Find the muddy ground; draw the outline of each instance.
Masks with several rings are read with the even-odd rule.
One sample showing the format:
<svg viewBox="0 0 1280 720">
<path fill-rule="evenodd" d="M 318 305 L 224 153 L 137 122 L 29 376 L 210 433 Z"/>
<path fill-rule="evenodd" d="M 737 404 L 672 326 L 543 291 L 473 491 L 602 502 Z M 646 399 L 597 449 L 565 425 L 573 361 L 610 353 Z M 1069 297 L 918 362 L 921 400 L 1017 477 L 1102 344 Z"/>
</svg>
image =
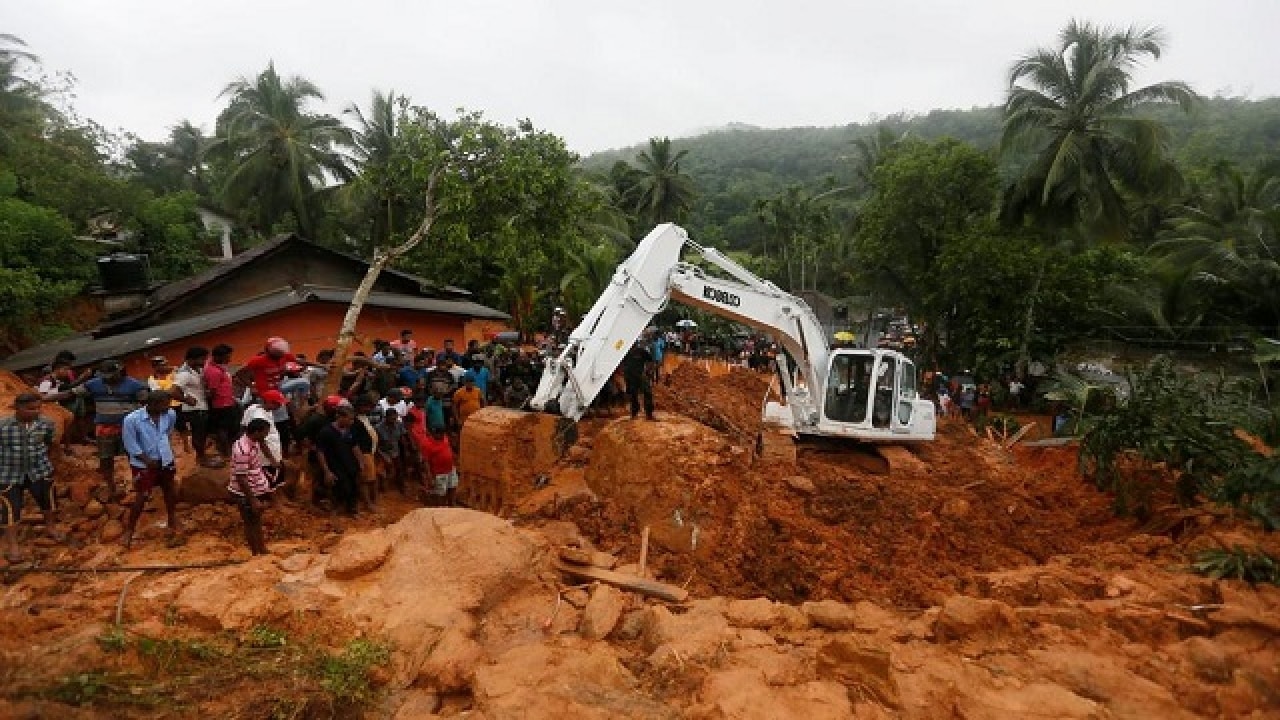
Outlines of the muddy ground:
<svg viewBox="0 0 1280 720">
<path fill-rule="evenodd" d="M 804 444 L 794 465 L 760 463 L 752 450 L 768 376 L 683 365 L 658 390 L 659 422 L 631 421 L 620 411 L 582 421 L 578 443 L 506 520 L 468 510 L 426 510 L 394 492 L 359 520 L 335 519 L 290 502 L 269 512 L 270 556 L 248 559 L 235 509 L 219 503 L 184 504 L 185 544 L 167 547 L 158 505 L 148 513 L 134 551 L 118 547 L 120 506 L 102 506 L 86 496 L 94 462 L 87 448 L 58 461 L 69 542 L 34 539 L 36 563 L 4 567 L 0 608 L 0 717 L 189 717 L 193 712 L 231 717 L 714 718 L 1280 717 L 1280 590 L 1194 576 L 1188 561 L 1201 548 L 1241 544 L 1280 554 L 1280 541 L 1226 512 L 1167 507 L 1143 524 L 1113 517 L 1109 498 L 1078 478 L 1071 448 L 1003 448 L 960 423 L 944 424 L 937 441 L 894 458 L 887 475 L 876 458 L 841 443 Z M 613 554 L 625 573 L 635 573 L 643 527 L 650 528 L 649 576 L 690 592 L 688 602 L 669 603 L 570 579 L 554 569 L 554 559 L 566 544 Z M 123 567 L 222 564 L 218 567 L 118 572 Z M 13 390 L 0 373 L 0 403 Z"/>
</svg>

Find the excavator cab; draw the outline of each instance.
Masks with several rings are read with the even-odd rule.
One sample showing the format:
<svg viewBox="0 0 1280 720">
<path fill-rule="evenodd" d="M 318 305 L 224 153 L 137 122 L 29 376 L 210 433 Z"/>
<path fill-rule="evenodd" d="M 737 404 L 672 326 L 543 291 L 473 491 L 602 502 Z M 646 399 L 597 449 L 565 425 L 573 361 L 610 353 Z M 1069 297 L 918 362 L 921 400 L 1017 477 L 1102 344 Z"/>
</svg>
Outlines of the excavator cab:
<svg viewBox="0 0 1280 720">
<path fill-rule="evenodd" d="M 824 397 L 816 430 L 821 434 L 834 434 L 869 439 L 933 439 L 937 419 L 932 403 L 918 397 L 915 365 L 910 359 L 894 351 L 875 349 L 836 349 L 831 356 Z"/>
</svg>

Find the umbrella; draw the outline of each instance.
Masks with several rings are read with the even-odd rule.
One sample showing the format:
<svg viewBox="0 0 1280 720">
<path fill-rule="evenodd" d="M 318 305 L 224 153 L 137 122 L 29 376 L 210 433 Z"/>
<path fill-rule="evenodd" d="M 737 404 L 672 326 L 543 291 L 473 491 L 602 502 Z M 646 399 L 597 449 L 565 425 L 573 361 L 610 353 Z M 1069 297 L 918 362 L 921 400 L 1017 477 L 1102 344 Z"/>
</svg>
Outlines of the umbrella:
<svg viewBox="0 0 1280 720">
<path fill-rule="evenodd" d="M 852 342 L 856 340 L 856 336 L 852 332 L 846 331 L 835 332 L 834 337 L 835 340 L 845 342 Z"/>
<path fill-rule="evenodd" d="M 690 319 L 683 319 L 676 322 L 675 325 L 676 327 L 687 328 L 693 328 L 697 327 L 697 323 Z"/>
</svg>

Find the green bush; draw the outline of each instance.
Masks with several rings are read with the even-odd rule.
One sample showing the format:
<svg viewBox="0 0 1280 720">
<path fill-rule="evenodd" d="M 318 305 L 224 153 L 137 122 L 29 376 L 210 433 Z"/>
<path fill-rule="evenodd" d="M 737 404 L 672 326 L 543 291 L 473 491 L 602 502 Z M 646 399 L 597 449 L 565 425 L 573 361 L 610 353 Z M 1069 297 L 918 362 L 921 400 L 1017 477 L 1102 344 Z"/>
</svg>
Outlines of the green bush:
<svg viewBox="0 0 1280 720">
<path fill-rule="evenodd" d="M 1264 552 L 1257 550 L 1247 550 L 1236 544 L 1230 550 L 1218 548 L 1207 550 L 1199 554 L 1191 567 L 1198 573 L 1216 579 L 1238 579 L 1254 584 L 1261 583 L 1280 584 L 1280 561 Z"/>
</svg>

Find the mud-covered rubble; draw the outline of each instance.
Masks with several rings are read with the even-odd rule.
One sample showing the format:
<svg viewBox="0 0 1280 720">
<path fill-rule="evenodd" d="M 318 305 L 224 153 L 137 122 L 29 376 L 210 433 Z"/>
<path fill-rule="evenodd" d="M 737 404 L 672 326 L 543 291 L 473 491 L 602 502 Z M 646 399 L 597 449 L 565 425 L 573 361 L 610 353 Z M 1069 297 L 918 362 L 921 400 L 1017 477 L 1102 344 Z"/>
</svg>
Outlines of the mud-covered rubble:
<svg viewBox="0 0 1280 720">
<path fill-rule="evenodd" d="M 901 609 L 868 601 L 783 603 L 766 598 L 705 597 L 680 604 L 660 603 L 600 584 L 574 588 L 550 568 L 557 548 L 545 535 L 469 510 L 421 509 L 384 528 L 348 535 L 325 552 L 286 549 L 230 567 L 137 577 L 122 612 L 125 628 L 151 636 L 243 633 L 260 626 L 301 621 L 336 634 L 387 638 L 394 648 L 381 699 L 367 716 L 407 718 L 467 713 L 470 718 L 663 718 L 1032 717 L 1099 718 L 1264 717 L 1280 710 L 1280 591 L 1200 578 L 1147 561 L 1142 542 L 1107 547 L 1108 568 L 1092 567 L 1089 555 L 1060 557 L 1055 563 L 974 576 L 970 594 L 956 594 L 928 609 Z M 28 575 L 7 588 L 0 616 L 11 630 L 0 654 L 11 711 L 55 712 L 56 704 L 19 696 L 61 671 L 111 662 L 94 640 L 108 627 L 122 577 L 83 580 L 73 589 L 47 575 Z M 27 608 L 60 592 L 81 598 L 32 616 Z M 101 717 L 151 714 L 114 707 Z"/>
<path fill-rule="evenodd" d="M 734 428 L 749 428 L 766 380 L 746 372 L 717 377 L 687 366 L 660 389 L 660 422 L 604 417 L 582 422 L 582 437 L 512 521 L 465 509 L 420 509 L 391 493 L 380 514 L 340 523 L 287 502 L 267 512 L 271 556 L 248 558 L 233 507 L 216 504 L 183 506 L 191 540 L 181 547 L 164 547 L 150 512 L 136 550 L 101 543 L 118 507 L 71 500 L 68 515 L 77 547 L 45 544 L 37 550 L 40 564 L 106 569 L 122 565 L 235 563 L 163 573 L 43 573 L 10 568 L 0 595 L 0 717 L 168 717 L 191 709 L 116 703 L 75 708 L 50 697 L 51 685 L 87 672 L 137 669 L 142 660 L 135 643 L 123 655 L 106 647 L 118 612 L 126 638 L 212 642 L 274 628 L 335 646 L 362 636 L 391 644 L 391 660 L 372 677 L 379 692 L 363 717 L 578 718 L 1113 718 L 1276 717 L 1280 711 L 1280 589 L 1202 578 L 1186 571 L 1195 552 L 1209 546 L 1258 545 L 1276 554 L 1280 540 L 1225 514 L 1203 511 L 1144 528 L 1111 517 L 1108 499 L 1076 478 L 1071 452 L 1017 448 L 1007 452 L 957 426 L 947 426 L 937 442 L 911 452 L 921 465 L 879 475 L 838 447 L 805 447 L 795 468 L 756 463 Z M 607 585 L 574 581 L 554 569 L 562 554 L 638 575 L 639 538 L 644 525 L 651 526 L 648 576 L 692 591 L 688 603 L 663 603 Z M 224 676 L 192 706 L 201 714 L 269 718 L 280 688 L 246 677 Z M 90 457 L 59 460 L 73 477 L 91 480 Z M 674 395 L 717 412 L 684 414 Z"/>
</svg>

